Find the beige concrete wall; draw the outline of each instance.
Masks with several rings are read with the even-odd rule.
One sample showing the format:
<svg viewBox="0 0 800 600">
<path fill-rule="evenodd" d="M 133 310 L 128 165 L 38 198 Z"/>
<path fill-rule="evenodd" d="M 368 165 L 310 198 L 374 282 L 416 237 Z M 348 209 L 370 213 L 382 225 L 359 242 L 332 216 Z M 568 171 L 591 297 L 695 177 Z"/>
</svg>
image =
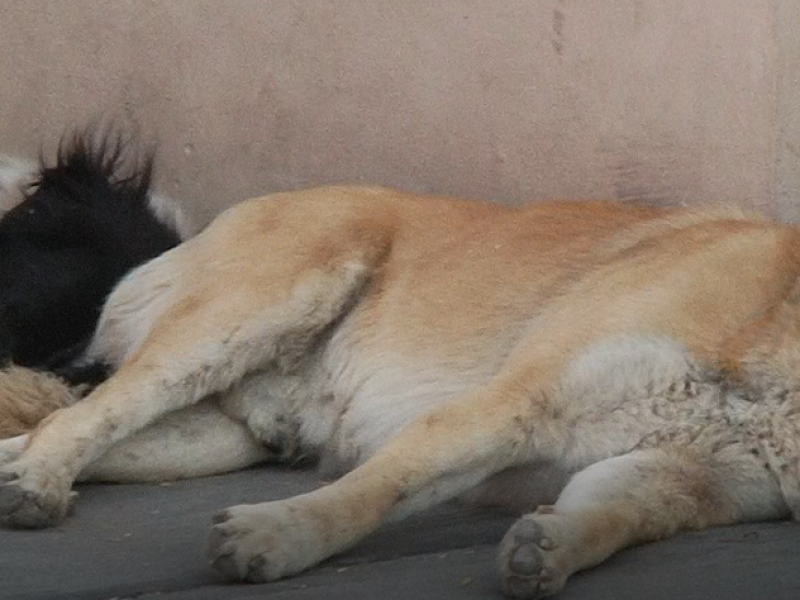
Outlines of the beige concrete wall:
<svg viewBox="0 0 800 600">
<path fill-rule="evenodd" d="M 642 198 L 672 203 L 737 202 L 789 218 L 800 217 L 795 199 L 800 191 L 800 115 L 795 107 L 800 96 L 799 0 L 380 0 L 322 1 L 278 0 L 0 0 L 0 151 L 35 154 L 43 141 L 52 143 L 67 124 L 80 123 L 101 112 L 123 115 L 160 139 L 160 186 L 164 192 L 189 200 L 202 221 L 222 207 L 249 195 L 335 181 L 367 181 L 426 191 L 518 201 L 556 196 Z"/>
</svg>

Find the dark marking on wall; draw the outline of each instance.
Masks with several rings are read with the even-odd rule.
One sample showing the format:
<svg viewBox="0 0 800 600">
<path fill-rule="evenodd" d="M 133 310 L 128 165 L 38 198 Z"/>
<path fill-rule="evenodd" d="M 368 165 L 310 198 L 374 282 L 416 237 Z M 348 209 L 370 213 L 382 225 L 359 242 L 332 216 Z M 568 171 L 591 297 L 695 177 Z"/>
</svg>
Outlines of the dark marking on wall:
<svg viewBox="0 0 800 600">
<path fill-rule="evenodd" d="M 633 22 L 636 30 L 639 30 L 643 28 L 645 20 L 645 15 L 644 13 L 645 9 L 641 0 L 637 0 L 634 4 Z"/>
<path fill-rule="evenodd" d="M 666 206 L 692 205 L 696 192 L 702 185 L 701 161 L 696 152 L 666 135 L 642 133 L 634 137 L 625 136 L 603 140 L 599 149 L 603 157 L 615 196 L 618 200 Z"/>
<path fill-rule="evenodd" d="M 554 49 L 557 55 L 561 56 L 564 49 L 564 27 L 566 18 L 562 8 L 562 4 L 560 1 L 554 9 L 552 19 L 552 30 L 553 34 L 552 43 Z"/>
</svg>

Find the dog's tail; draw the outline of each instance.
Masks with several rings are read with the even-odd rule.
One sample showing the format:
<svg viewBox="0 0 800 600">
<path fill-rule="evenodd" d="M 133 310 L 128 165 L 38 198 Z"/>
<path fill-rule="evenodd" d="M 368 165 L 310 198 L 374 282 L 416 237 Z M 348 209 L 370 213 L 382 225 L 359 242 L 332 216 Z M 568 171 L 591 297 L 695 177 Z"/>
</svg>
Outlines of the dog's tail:
<svg viewBox="0 0 800 600">
<path fill-rule="evenodd" d="M 73 388 L 54 375 L 16 366 L 8 366 L 0 369 L 0 440 L 31 432 L 40 421 L 55 410 L 66 407 L 77 401 L 82 395 L 82 388 Z"/>
</svg>

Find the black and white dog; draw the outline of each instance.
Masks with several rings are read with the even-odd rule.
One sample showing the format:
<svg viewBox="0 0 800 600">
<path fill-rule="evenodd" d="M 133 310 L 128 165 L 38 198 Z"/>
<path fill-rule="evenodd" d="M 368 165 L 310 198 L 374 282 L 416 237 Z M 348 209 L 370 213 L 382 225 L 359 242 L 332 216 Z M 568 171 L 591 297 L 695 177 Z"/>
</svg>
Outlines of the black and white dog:
<svg viewBox="0 0 800 600">
<path fill-rule="evenodd" d="M 106 376 L 104 365 L 84 365 L 80 359 L 93 333 L 103 302 L 116 283 L 134 267 L 158 255 L 195 233 L 193 225 L 177 204 L 151 193 L 153 174 L 153 152 L 140 152 L 136 144 L 112 128 L 90 127 L 62 138 L 54 161 L 34 164 L 15 158 L 0 156 L 0 367 L 6 366 L 0 377 L 10 377 L 9 364 L 55 374 L 70 384 L 96 383 Z M 0 400 L 0 420 L 4 407 Z"/>
</svg>

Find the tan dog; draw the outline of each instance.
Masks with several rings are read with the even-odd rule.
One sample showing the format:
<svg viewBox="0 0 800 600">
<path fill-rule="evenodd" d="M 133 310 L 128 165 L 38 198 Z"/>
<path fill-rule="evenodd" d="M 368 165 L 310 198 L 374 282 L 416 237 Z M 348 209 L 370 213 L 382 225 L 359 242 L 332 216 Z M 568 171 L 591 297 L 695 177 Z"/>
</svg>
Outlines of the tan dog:
<svg viewBox="0 0 800 600">
<path fill-rule="evenodd" d="M 503 589 L 515 597 L 535 598 L 558 592 L 570 574 L 598 563 L 625 546 L 668 536 L 679 530 L 800 515 L 800 378 L 800 229 L 742 216 L 639 208 L 610 203 L 546 203 L 518 209 L 493 204 L 413 196 L 383 189 L 326 188 L 247 201 L 222 214 L 206 231 L 129 274 L 108 298 L 89 357 L 111 360 L 120 370 L 85 399 L 45 420 L 21 454 L 22 437 L 4 444 L 8 463 L 0 471 L 0 513 L 9 526 L 40 527 L 56 524 L 67 515 L 72 482 L 79 477 L 142 479 L 218 472 L 266 459 L 318 453 L 325 467 L 350 472 L 319 490 L 282 501 L 230 508 L 217 516 L 209 555 L 215 568 L 230 579 L 268 581 L 295 574 L 352 545 L 384 523 L 464 493 L 537 511 L 522 518 L 501 542 L 499 565 Z M 198 435 L 183 435 L 190 424 Z"/>
</svg>

